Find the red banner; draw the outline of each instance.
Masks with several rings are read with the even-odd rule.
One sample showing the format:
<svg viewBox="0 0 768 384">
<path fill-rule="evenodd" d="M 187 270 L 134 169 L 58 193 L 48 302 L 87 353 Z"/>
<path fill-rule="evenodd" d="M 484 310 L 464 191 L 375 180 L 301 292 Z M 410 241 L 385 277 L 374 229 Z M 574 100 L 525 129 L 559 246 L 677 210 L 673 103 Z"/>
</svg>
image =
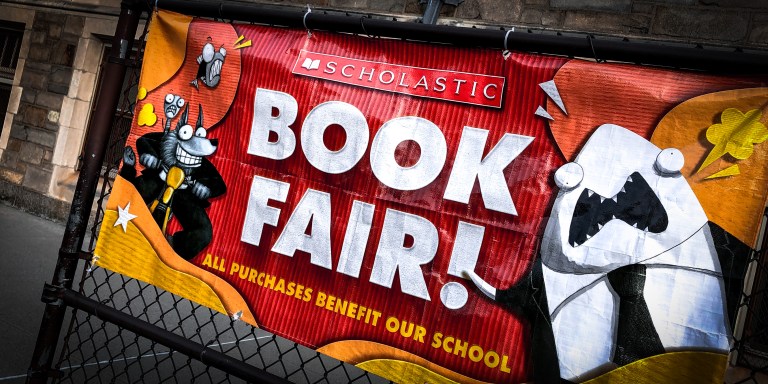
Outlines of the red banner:
<svg viewBox="0 0 768 384">
<path fill-rule="evenodd" d="M 744 190 L 756 180 L 765 181 L 764 107 L 768 92 L 760 80 L 721 78 L 518 53 L 505 58 L 497 51 L 459 48 L 296 30 L 211 22 L 163 12 L 153 22 L 142 75 L 136 117 L 97 246 L 98 265 L 133 276 L 398 382 L 545 382 L 562 377 L 577 382 L 612 373 L 630 381 L 646 375 L 648 367 L 676 366 L 684 360 L 724 367 L 729 338 L 722 262 L 711 239 L 722 234 L 735 243 L 752 245 L 766 196 L 765 185 L 737 197 L 740 222 L 732 223 L 733 214 L 710 203 L 721 190 Z M 637 326 L 626 335 L 622 286 L 639 286 L 647 304 L 631 313 Z M 730 126 L 736 121 L 746 123 L 755 155 L 718 150 L 736 139 Z M 710 127 L 714 138 L 704 146 L 699 138 Z M 655 342 L 632 345 L 633 334 Z M 700 114 L 696 121 L 680 119 Z"/>
</svg>

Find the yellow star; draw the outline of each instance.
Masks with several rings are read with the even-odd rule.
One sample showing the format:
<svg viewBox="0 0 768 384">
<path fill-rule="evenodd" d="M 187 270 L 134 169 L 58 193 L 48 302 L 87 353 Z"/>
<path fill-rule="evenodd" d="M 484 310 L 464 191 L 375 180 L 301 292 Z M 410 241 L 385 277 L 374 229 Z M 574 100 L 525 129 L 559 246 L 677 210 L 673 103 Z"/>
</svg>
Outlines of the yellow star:
<svg viewBox="0 0 768 384">
<path fill-rule="evenodd" d="M 137 217 L 129 212 L 130 205 L 129 201 L 124 208 L 118 206 L 118 213 L 119 217 L 117 219 L 114 224 L 115 227 L 121 225 L 124 232 L 127 232 L 127 225 L 129 221 Z"/>
</svg>

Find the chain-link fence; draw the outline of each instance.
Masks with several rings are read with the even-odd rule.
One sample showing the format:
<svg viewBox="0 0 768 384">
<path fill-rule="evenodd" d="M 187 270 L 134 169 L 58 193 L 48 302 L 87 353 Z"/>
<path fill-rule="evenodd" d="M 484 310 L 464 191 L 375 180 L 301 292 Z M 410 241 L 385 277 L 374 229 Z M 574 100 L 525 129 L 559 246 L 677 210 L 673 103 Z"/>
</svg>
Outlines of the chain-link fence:
<svg viewBox="0 0 768 384">
<path fill-rule="evenodd" d="M 147 284 L 103 269 L 96 268 L 85 272 L 80 292 L 88 297 L 149 323 L 170 331 L 295 383 L 365 383 L 386 382 L 355 367 L 332 359 L 312 350 L 216 312 Z M 243 382 L 233 376 L 184 355 L 82 311 L 74 311 L 58 366 L 63 375 L 59 382 L 67 383 L 104 382 L 124 383 L 197 382 L 210 383 Z"/>
<path fill-rule="evenodd" d="M 731 353 L 731 362 L 733 366 L 728 373 L 727 381 L 734 383 L 768 383 L 768 251 L 766 244 L 768 240 L 764 230 L 759 242 L 761 246 L 759 250 L 751 251 L 748 266 L 745 272 L 745 282 L 740 301 L 739 316 L 734 333 L 734 343 Z M 763 229 L 768 222 L 768 209 L 763 217 Z"/>
<path fill-rule="evenodd" d="M 358 368 L 323 355 L 315 351 L 239 321 L 140 281 L 87 264 L 83 267 L 78 292 L 88 298 L 232 357 L 295 383 L 377 383 L 386 381 Z M 73 309 L 56 367 L 59 372 L 58 382 L 67 383 L 106 382 L 112 383 L 193 382 L 211 383 L 244 382 L 234 376 L 198 361 L 86 312 Z M 103 170 L 101 189 L 92 214 L 87 252 L 92 255 L 104 212 L 103 208 L 111 192 L 112 184 L 130 128 L 125 122 L 132 120 L 143 49 L 139 47 L 130 63 L 114 122 Z M 145 42 L 146 28 L 140 41 Z"/>
<path fill-rule="evenodd" d="M 85 297 L 150 324 L 166 330 L 294 383 L 374 383 L 386 381 L 355 367 L 325 356 L 315 351 L 228 317 L 148 284 L 84 263 L 80 276 L 78 292 Z M 166 345 L 162 345 L 85 311 L 71 309 L 69 321 L 64 323 L 63 340 L 55 367 L 56 381 L 66 383 L 106 382 L 111 383 L 198 382 L 209 383 L 244 382 L 230 373 L 205 364 Z M 727 381 L 737 383 L 751 383 L 768 382 L 768 281 L 768 268 L 765 251 L 752 251 L 746 270 L 746 289 L 742 293 L 738 323 L 743 325 L 736 328 L 732 359 Z M 92 254 L 103 215 L 103 207 L 110 194 L 120 157 L 130 126 L 120 122 L 131 121 L 143 50 L 140 46 L 129 63 L 128 73 L 107 151 L 100 189 L 90 223 L 90 237 L 85 254 Z M 145 41 L 146 28 L 140 41 Z"/>
</svg>

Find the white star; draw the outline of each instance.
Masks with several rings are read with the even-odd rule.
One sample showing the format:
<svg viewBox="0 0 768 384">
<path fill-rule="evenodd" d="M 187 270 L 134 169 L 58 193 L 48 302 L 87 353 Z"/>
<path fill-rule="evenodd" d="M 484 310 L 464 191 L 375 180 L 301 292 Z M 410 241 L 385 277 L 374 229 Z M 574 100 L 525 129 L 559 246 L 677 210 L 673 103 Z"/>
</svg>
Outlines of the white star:
<svg viewBox="0 0 768 384">
<path fill-rule="evenodd" d="M 137 217 L 136 215 L 129 213 L 130 203 L 129 201 L 124 208 L 118 206 L 118 214 L 119 216 L 114 225 L 115 227 L 121 225 L 124 231 L 124 233 L 127 232 L 127 225 L 129 221 Z"/>
</svg>

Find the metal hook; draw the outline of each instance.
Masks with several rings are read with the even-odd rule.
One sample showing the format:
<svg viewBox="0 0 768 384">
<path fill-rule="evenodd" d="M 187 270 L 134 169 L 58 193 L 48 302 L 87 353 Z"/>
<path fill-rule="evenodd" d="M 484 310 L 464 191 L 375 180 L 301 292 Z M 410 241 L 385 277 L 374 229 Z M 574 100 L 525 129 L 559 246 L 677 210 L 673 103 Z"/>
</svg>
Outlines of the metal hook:
<svg viewBox="0 0 768 384">
<path fill-rule="evenodd" d="M 510 33 L 514 32 L 515 28 L 513 26 L 511 29 L 506 32 L 503 43 L 503 48 L 502 55 L 505 61 L 509 56 L 510 54 L 507 41 L 510 34 Z"/>
<path fill-rule="evenodd" d="M 361 15 L 360 20 L 361 27 L 366 36 L 370 38 L 371 37 L 369 33 L 367 31 L 364 25 L 363 19 L 364 21 L 365 17 L 366 16 L 362 16 Z"/>
<path fill-rule="evenodd" d="M 88 273 L 92 273 L 95 268 L 97 267 L 96 264 L 98 261 L 100 257 L 94 255 L 90 261 L 89 262 L 86 271 Z"/>
<path fill-rule="evenodd" d="M 593 54 L 593 57 L 597 63 L 599 63 L 604 62 L 597 58 L 597 57 L 595 49 L 593 43 L 593 36 L 590 34 L 588 34 L 587 37 L 589 43 Z"/>
<path fill-rule="evenodd" d="M 306 30 L 307 30 L 308 38 L 311 38 L 312 34 L 310 29 L 307 26 L 307 17 L 312 11 L 308 3 L 307 8 L 307 10 L 304 15 L 303 18 L 303 25 Z"/>
</svg>

